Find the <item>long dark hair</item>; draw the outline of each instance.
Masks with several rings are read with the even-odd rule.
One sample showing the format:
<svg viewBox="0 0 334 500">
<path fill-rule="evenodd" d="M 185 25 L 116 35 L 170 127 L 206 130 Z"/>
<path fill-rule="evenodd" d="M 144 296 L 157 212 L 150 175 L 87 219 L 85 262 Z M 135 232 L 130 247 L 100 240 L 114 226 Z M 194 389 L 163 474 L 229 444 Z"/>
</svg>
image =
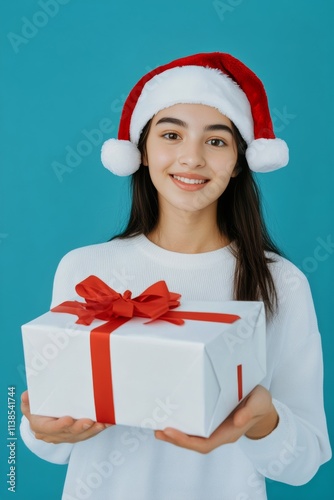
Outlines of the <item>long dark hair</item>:
<svg viewBox="0 0 334 500">
<path fill-rule="evenodd" d="M 234 300 L 263 300 L 268 314 L 274 313 L 277 305 L 277 294 L 272 276 L 268 266 L 274 260 L 266 256 L 265 252 L 272 252 L 281 256 L 282 254 L 270 237 L 262 217 L 259 189 L 246 160 L 245 153 L 247 146 L 236 127 L 231 123 L 238 150 L 237 168 L 239 173 L 232 178 L 224 192 L 218 199 L 217 216 L 217 224 L 221 233 L 229 238 L 232 243 L 230 248 L 236 259 L 236 264 L 234 280 Z M 148 168 L 141 165 L 138 171 L 132 175 L 132 204 L 129 219 L 126 227 L 122 233 L 113 238 L 129 238 L 141 234 L 148 235 L 155 227 L 158 221 L 159 212 L 157 191 L 151 180 Z M 146 141 L 150 127 L 150 120 L 143 129 L 138 146 L 143 156 L 146 149 Z"/>
</svg>

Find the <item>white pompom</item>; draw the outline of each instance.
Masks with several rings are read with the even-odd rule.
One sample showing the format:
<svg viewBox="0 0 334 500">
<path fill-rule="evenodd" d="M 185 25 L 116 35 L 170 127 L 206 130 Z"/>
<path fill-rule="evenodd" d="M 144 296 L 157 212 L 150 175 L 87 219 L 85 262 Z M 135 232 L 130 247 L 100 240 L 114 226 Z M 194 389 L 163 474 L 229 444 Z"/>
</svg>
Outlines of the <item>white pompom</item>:
<svg viewBox="0 0 334 500">
<path fill-rule="evenodd" d="M 124 176 L 131 175 L 139 169 L 141 161 L 141 155 L 139 150 L 132 142 L 125 140 L 109 139 L 103 143 L 101 151 L 101 159 L 103 166 L 109 170 L 114 174 L 120 176 Z"/>
<path fill-rule="evenodd" d="M 251 142 L 246 151 L 246 158 L 250 169 L 256 172 L 269 172 L 283 167 L 287 165 L 289 160 L 289 150 L 287 144 L 282 140 L 277 138 L 275 139 L 265 139 L 261 138 Z"/>
</svg>

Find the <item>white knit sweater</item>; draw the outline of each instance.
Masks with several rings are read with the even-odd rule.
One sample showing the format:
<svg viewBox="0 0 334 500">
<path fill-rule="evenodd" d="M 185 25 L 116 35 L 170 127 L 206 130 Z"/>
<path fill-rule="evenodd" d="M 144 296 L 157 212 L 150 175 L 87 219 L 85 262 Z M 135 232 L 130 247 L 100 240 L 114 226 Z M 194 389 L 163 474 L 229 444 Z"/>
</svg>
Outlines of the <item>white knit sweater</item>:
<svg viewBox="0 0 334 500">
<path fill-rule="evenodd" d="M 106 500 L 266 500 L 264 477 L 294 485 L 300 485 L 310 480 L 321 464 L 330 459 L 331 453 L 323 405 L 323 374 L 321 342 L 309 286 L 305 276 L 286 259 L 271 254 L 277 261 L 270 265 L 279 295 L 279 312 L 267 323 L 267 375 L 261 384 L 271 391 L 280 418 L 278 427 L 267 437 L 252 441 L 243 436 L 235 443 L 222 446 L 205 456 L 155 439 L 153 431 L 123 426 L 113 426 L 91 439 L 75 444 L 50 444 L 35 439 L 24 416 L 21 426 L 22 438 L 31 451 L 43 459 L 56 463 L 68 463 L 68 470 L 62 500 L 88 499 Z M 60 263 L 55 277 L 52 306 L 73 297 L 75 285 L 92 273 L 120 292 L 130 288 L 135 296 L 157 280 L 165 280 L 169 289 L 182 294 L 183 300 L 231 300 L 235 262 L 229 247 L 201 254 L 184 254 L 168 251 L 155 245 L 143 236 L 80 248 L 67 254 Z"/>
</svg>

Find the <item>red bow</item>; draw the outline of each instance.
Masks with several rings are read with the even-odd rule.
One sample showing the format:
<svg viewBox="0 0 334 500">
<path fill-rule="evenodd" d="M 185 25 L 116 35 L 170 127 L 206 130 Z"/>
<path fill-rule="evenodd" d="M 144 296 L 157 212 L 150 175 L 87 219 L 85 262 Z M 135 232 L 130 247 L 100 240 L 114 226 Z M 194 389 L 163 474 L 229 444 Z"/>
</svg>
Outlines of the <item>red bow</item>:
<svg viewBox="0 0 334 500">
<path fill-rule="evenodd" d="M 132 292 L 127 289 L 122 295 L 111 288 L 96 276 L 92 275 L 75 286 L 77 294 L 84 298 L 86 302 L 72 301 L 66 301 L 51 309 L 52 312 L 59 312 L 73 314 L 78 316 L 76 323 L 79 324 L 90 325 L 94 319 L 98 319 L 108 321 L 120 317 L 130 319 L 134 317 L 143 317 L 150 318 L 150 322 L 159 319 L 165 320 L 180 325 L 184 323 L 183 319 L 173 318 L 166 315 L 170 310 L 175 308 L 180 305 L 179 299 L 182 295 L 168 291 L 165 281 L 158 281 L 149 287 L 137 297 L 131 298 Z"/>
</svg>

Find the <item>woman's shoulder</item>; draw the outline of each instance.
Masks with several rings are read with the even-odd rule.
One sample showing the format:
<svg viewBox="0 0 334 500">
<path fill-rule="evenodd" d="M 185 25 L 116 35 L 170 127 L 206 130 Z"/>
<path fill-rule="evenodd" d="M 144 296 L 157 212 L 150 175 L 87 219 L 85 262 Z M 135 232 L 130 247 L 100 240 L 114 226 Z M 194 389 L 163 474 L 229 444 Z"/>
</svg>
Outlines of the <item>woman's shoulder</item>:
<svg viewBox="0 0 334 500">
<path fill-rule="evenodd" d="M 69 298 L 74 295 L 76 284 L 91 275 L 95 275 L 104 281 L 108 281 L 110 285 L 116 279 L 115 275 L 122 278 L 122 274 L 127 262 L 133 260 L 135 252 L 137 237 L 125 239 L 116 238 L 111 241 L 84 246 L 74 249 L 65 254 L 60 261 L 57 267 L 54 279 L 53 288 L 53 303 L 58 303 Z"/>
<path fill-rule="evenodd" d="M 297 316 L 304 315 L 305 318 L 309 318 L 309 323 L 313 325 L 312 330 L 316 330 L 314 305 L 311 288 L 307 277 L 301 269 L 292 262 L 286 258 L 269 252 L 267 255 L 271 261 L 269 266 L 274 282 L 277 294 L 278 302 L 278 310 L 281 314 L 291 316 Z"/>
<path fill-rule="evenodd" d="M 269 268 L 274 280 L 275 284 L 281 286 L 285 286 L 289 287 L 293 284 L 296 286 L 297 283 L 303 284 L 307 284 L 308 280 L 306 276 L 300 268 L 287 258 L 272 252 L 266 252 L 266 256 L 269 261 Z"/>
<path fill-rule="evenodd" d="M 123 255 L 133 249 L 136 243 L 138 243 L 138 237 L 124 239 L 116 238 L 106 242 L 93 244 L 80 247 L 71 250 L 62 257 L 59 264 L 60 266 L 69 265 L 77 265 L 81 262 L 109 259 L 114 257 L 117 255 Z"/>
</svg>

